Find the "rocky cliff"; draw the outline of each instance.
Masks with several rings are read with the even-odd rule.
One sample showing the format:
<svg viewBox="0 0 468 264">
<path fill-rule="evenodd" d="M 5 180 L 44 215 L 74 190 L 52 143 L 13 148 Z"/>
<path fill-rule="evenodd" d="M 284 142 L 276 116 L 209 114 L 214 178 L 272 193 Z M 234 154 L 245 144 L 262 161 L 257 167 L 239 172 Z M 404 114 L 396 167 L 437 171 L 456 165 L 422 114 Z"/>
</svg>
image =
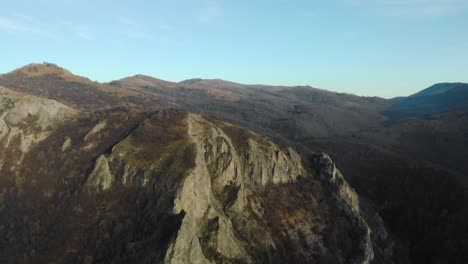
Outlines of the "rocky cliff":
<svg viewBox="0 0 468 264">
<path fill-rule="evenodd" d="M 358 196 L 345 180 L 327 155 L 304 155 L 289 147 L 272 141 L 268 138 L 221 121 L 208 119 L 200 115 L 175 110 L 155 111 L 124 108 L 116 108 L 93 112 L 78 111 L 55 101 L 21 94 L 2 89 L 0 97 L 0 138 L 2 145 L 0 152 L 0 262 L 5 263 L 251 263 L 373 263 L 376 259 L 381 263 L 392 263 L 394 259 L 393 247 L 383 224 L 363 213 Z"/>
</svg>

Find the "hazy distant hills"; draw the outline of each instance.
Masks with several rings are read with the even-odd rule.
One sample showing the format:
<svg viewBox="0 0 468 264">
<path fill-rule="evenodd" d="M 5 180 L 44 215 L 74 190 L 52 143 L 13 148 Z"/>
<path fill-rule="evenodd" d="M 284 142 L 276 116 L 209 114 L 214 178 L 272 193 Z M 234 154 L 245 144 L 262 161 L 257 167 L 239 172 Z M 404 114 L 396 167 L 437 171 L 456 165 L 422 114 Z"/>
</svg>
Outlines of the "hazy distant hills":
<svg viewBox="0 0 468 264">
<path fill-rule="evenodd" d="M 460 110 L 468 108 L 468 84 L 464 83 L 439 83 L 408 97 L 396 99 L 389 109 L 386 110 L 386 114 L 393 119 L 397 119 L 411 117 L 428 117 L 434 114 L 455 110 Z"/>
<path fill-rule="evenodd" d="M 15 91 L 50 98 L 69 106 L 89 112 L 111 108 L 136 108 L 140 109 L 177 108 L 228 121 L 232 123 L 273 137 L 278 141 L 293 145 L 303 153 L 325 152 L 329 154 L 359 195 L 360 204 L 372 207 L 381 215 L 391 237 L 396 238 L 394 247 L 386 250 L 401 256 L 400 261 L 408 257 L 415 263 L 467 263 L 468 209 L 468 167 L 465 160 L 468 155 L 468 83 L 447 83 L 437 84 L 411 96 L 388 100 L 375 97 L 364 97 L 327 91 L 306 86 L 292 87 L 257 85 L 245 85 L 222 80 L 193 79 L 180 82 L 170 82 L 148 76 L 138 75 L 103 84 L 73 75 L 57 66 L 49 64 L 34 64 L 0 76 L 0 84 Z M 380 226 L 379 218 L 375 217 L 369 225 Z M 374 263 L 390 263 L 383 259 L 377 259 Z M 379 252 L 380 258 L 386 254 Z M 373 212 L 367 218 L 372 219 Z M 239 139 L 237 134 L 233 139 Z"/>
</svg>

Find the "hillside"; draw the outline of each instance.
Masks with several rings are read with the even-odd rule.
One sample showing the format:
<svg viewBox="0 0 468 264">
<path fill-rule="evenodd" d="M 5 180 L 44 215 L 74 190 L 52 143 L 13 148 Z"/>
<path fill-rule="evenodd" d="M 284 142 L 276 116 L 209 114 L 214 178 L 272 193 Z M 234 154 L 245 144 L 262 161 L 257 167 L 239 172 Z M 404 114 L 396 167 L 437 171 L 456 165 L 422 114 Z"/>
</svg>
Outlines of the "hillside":
<svg viewBox="0 0 468 264">
<path fill-rule="evenodd" d="M 15 91 L 43 97 L 56 100 L 78 109 L 93 110 L 119 106 L 132 106 L 151 105 L 152 101 L 145 98 L 142 94 L 113 86 L 92 81 L 86 78 L 74 75 L 68 71 L 56 65 L 48 63 L 42 64 L 31 64 L 6 74 L 0 76 L 0 85 L 7 87 Z"/>
<path fill-rule="evenodd" d="M 186 109 L 225 119 L 235 124 L 259 131 L 291 143 L 306 152 L 322 151 L 330 154 L 344 172 L 345 177 L 357 191 L 361 198 L 372 205 L 382 216 L 389 229 L 401 239 L 414 263 L 434 263 L 447 260 L 456 263 L 468 261 L 467 248 L 462 239 L 468 235 L 465 220 L 468 214 L 462 205 L 468 203 L 466 177 L 468 170 L 464 161 L 468 150 L 466 111 L 458 110 L 468 106 L 464 99 L 464 84 L 435 86 L 414 96 L 397 100 L 388 100 L 335 93 L 309 87 L 277 87 L 254 85 L 247 86 L 216 80 L 204 80 L 196 79 L 174 85 L 170 88 L 146 86 L 152 93 L 163 94 Z M 408 106 L 400 112 L 392 112 L 398 104 Z M 399 121 L 402 117 L 414 117 L 408 120 Z M 119 85 L 133 90 L 132 85 Z M 425 121 L 419 117 L 432 117 Z"/>
<path fill-rule="evenodd" d="M 393 119 L 397 119 L 413 117 L 429 117 L 435 114 L 439 114 L 450 111 L 468 109 L 468 84 L 462 83 L 439 83 L 408 97 L 399 99 L 394 101 L 390 108 L 386 110 L 386 115 Z"/>
<path fill-rule="evenodd" d="M 56 66 L 41 65 L 39 72 L 46 71 L 48 74 L 20 73 L 29 67 L 0 77 L 0 83 L 7 84 L 11 81 L 17 94 L 32 94 L 55 99 L 61 104 L 87 116 L 81 125 L 95 122 L 92 116 L 114 113 L 116 119 L 123 112 L 121 119 L 110 122 L 118 125 L 112 133 L 128 135 L 134 131 L 127 126 L 139 126 L 157 110 L 174 108 L 190 112 L 206 121 L 211 131 L 223 130 L 235 151 L 237 145 L 245 147 L 246 135 L 238 126 L 252 130 L 248 135 L 268 134 L 276 146 L 290 146 L 300 154 L 302 167 L 317 179 L 316 166 L 321 152 L 328 153 L 343 173 L 344 179 L 356 190 L 362 217 L 370 228 L 373 243 L 374 263 L 404 263 L 409 256 L 412 263 L 463 263 L 468 261 L 466 239 L 468 226 L 465 220 L 468 216 L 464 204 L 468 203 L 467 181 L 468 169 L 464 158 L 468 155 L 467 113 L 463 99 L 465 84 L 447 84 L 437 85 L 409 97 L 390 100 L 336 93 L 310 87 L 289 87 L 258 85 L 246 85 L 220 80 L 193 79 L 180 82 L 170 82 L 147 76 L 138 75 L 106 84 L 99 84 L 74 75 Z M 87 162 L 87 175 L 83 179 L 96 175 L 98 171 L 107 175 L 116 175 L 115 168 L 105 166 L 114 150 L 107 144 L 107 149 Z M 245 171 L 247 164 L 256 163 L 245 156 L 236 166 L 248 175 L 261 175 L 263 180 L 273 168 L 264 168 L 258 171 Z M 114 178 L 105 177 L 102 181 L 98 176 L 94 189 L 112 185 Z M 150 151 L 129 151 L 131 155 L 151 159 L 156 146 Z M 409 111 L 390 115 L 399 102 L 403 106 L 406 99 Z M 30 132 L 24 132 L 22 137 L 33 142 L 44 135 L 40 133 L 31 140 Z M 21 157 L 19 150 L 10 150 L 4 157 Z M 341 190 L 320 181 L 324 188 L 332 193 Z M 163 135 L 138 146 L 138 150 L 154 140 L 171 140 Z M 298 204 L 306 197 L 302 196 L 284 202 Z M 216 159 L 220 166 L 230 159 L 223 155 Z M 168 127 L 178 120 L 173 115 L 170 121 L 160 123 Z M 437 103 L 417 105 L 410 102 L 432 102 Z M 145 135 L 159 134 L 150 128 Z M 260 163 L 268 163 L 273 159 L 269 156 Z M 458 100 L 460 107 L 453 108 L 454 100 Z M 66 88 L 71 83 L 78 85 L 73 89 Z M 291 187 L 293 191 L 302 190 L 300 186 Z M 290 251 L 289 245 L 284 245 L 283 251 Z M 47 86 L 40 85 L 44 79 L 48 80 Z M 316 257 L 315 253 L 305 251 L 300 254 L 310 254 Z M 291 192 L 282 192 L 282 196 L 290 196 Z M 215 147 L 204 146 L 205 152 Z M 246 155 L 253 151 L 250 144 Z M 290 213 L 280 213 L 289 219 Z M 100 164 L 95 170 L 91 164 Z M 139 184 L 148 180 L 139 178 Z M 50 94 L 50 90 L 63 93 Z M 85 125 L 89 132 L 93 126 Z M 140 175 L 146 175 L 143 171 L 137 170 Z M 225 126 L 224 121 L 234 124 Z M 97 92 L 105 94 L 96 97 Z M 215 259 L 218 263 L 226 260 Z M 63 140 L 59 145 L 66 146 Z M 264 191 L 263 187 L 255 191 Z"/>
<path fill-rule="evenodd" d="M 275 136 L 287 135 L 287 138 L 300 138 L 309 136 L 322 137 L 332 134 L 339 134 L 366 129 L 374 126 L 386 119 L 379 112 L 387 106 L 385 99 L 360 97 L 352 95 L 336 93 L 310 87 L 290 87 L 255 85 L 244 85 L 221 80 L 212 80 L 194 79 L 171 84 L 148 76 L 143 83 L 141 77 L 135 76 L 112 82 L 113 85 L 133 91 L 141 91 L 164 98 L 173 105 L 178 105 L 185 109 L 218 117 L 252 129 L 275 131 Z"/>
<path fill-rule="evenodd" d="M 361 206 L 357 195 L 344 179 L 326 154 L 302 155 L 292 148 L 274 143 L 268 138 L 221 121 L 208 119 L 200 115 L 176 110 L 143 111 L 139 109 L 117 108 L 88 113 L 73 109 L 55 101 L 18 93 L 3 88 L 0 106 L 2 130 L 0 156 L 0 232 L 1 240 L 0 261 L 4 263 L 18 262 L 23 263 L 259 263 L 368 263 L 376 258 L 381 263 L 395 263 L 396 249 L 378 215 L 368 219 L 366 208 Z"/>
</svg>

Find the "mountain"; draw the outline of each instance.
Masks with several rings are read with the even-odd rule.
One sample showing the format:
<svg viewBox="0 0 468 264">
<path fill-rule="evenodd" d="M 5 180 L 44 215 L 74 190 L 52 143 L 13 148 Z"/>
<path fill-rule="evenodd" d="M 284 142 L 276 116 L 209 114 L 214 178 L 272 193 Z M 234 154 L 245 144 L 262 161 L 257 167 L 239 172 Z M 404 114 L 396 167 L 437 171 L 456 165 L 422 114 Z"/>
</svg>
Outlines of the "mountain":
<svg viewBox="0 0 468 264">
<path fill-rule="evenodd" d="M 1 87 L 0 94 L 0 262 L 5 263 L 290 263 L 401 263 L 406 261 L 378 214 L 360 201 L 358 196 L 326 154 L 302 153 L 287 145 L 223 121 L 175 109 L 162 110 L 119 106 L 89 111 L 87 102 L 77 109 L 70 106 L 83 101 L 68 102 L 70 97 L 59 97 L 62 102 Z M 64 77 L 60 75 L 54 89 L 60 89 Z"/>
<path fill-rule="evenodd" d="M 166 96 L 171 102 L 191 111 L 228 120 L 233 123 L 280 139 L 294 145 L 304 152 L 328 152 L 360 196 L 360 200 L 369 204 L 381 214 L 390 231 L 400 239 L 413 263 L 436 263 L 440 262 L 461 263 L 468 261 L 468 246 L 463 241 L 468 234 L 466 220 L 468 212 L 463 205 L 468 203 L 466 177 L 468 169 L 464 160 L 468 153 L 466 110 L 468 105 L 460 95 L 464 90 L 462 83 L 422 92 L 412 97 L 389 100 L 335 93 L 309 87 L 277 87 L 257 85 L 243 85 L 217 80 L 196 79 L 165 87 L 156 87 L 147 83 L 144 88 L 152 93 Z M 413 119 L 401 120 L 402 114 L 393 112 L 399 102 L 415 100 L 423 102 L 429 99 L 438 103 L 430 105 L 423 103 L 413 109 L 419 109 Z M 121 84 L 117 81 L 115 85 L 132 90 L 143 88 L 138 86 Z M 454 103 L 446 98 L 457 99 L 459 103 Z M 432 116 L 429 120 L 418 118 Z"/>
<path fill-rule="evenodd" d="M 113 82 L 110 84 L 132 91 L 145 92 L 163 98 L 172 105 L 178 105 L 185 109 L 223 118 L 228 121 L 253 129 L 274 131 L 276 136 L 282 136 L 286 134 L 288 138 L 299 138 L 312 136 L 321 137 L 331 134 L 340 134 L 365 129 L 374 126 L 386 119 L 379 112 L 387 107 L 387 101 L 379 98 L 360 97 L 352 95 L 336 93 L 310 87 L 291 87 L 256 85 L 244 85 L 221 80 L 211 80 L 195 79 L 174 83 L 169 83 L 146 76 L 143 83 L 141 77 L 136 76 Z"/>
<path fill-rule="evenodd" d="M 18 132 L 27 127 L 35 127 L 35 114 L 14 129 L 16 143 L 7 146 L 30 146 L 26 154 L 17 148 L 7 150 L 1 157 L 8 160 L 3 167 L 8 168 L 27 160 L 25 169 L 21 169 L 21 175 L 40 175 L 28 184 L 21 185 L 25 180 L 18 176 L 8 185 L 21 196 L 9 196 L 9 206 L 0 228 L 12 236 L 2 245 L 11 245 L 3 256 L 18 256 L 19 252 L 29 252 L 26 258 L 34 259 L 36 252 L 58 256 L 31 242 L 38 241 L 34 229 L 18 224 L 12 229 L 6 229 L 8 220 L 20 216 L 28 218 L 32 211 L 36 212 L 35 219 L 49 219 L 42 212 L 45 205 L 34 195 L 53 182 L 70 182 L 62 175 L 81 175 L 67 187 L 57 187 L 58 196 L 53 196 L 55 215 L 63 215 L 61 204 L 66 208 L 76 208 L 85 194 L 84 201 L 97 201 L 86 214 L 95 222 L 73 222 L 81 216 L 68 212 L 63 225 L 56 222 L 40 224 L 43 235 L 52 229 L 59 238 L 62 230 L 84 234 L 72 245 L 85 251 L 65 255 L 75 262 L 84 260 L 77 256 L 89 256 L 88 260 L 136 261 L 141 255 L 156 262 L 165 259 L 174 263 L 188 261 L 187 248 L 193 253 L 189 258 L 217 263 L 233 263 L 233 256 L 244 256 L 238 262 L 326 263 L 364 263 L 372 255 L 370 263 L 464 263 L 468 261 L 467 235 L 468 169 L 465 159 L 468 154 L 468 112 L 460 99 L 460 107 L 452 108 L 453 102 L 442 98 L 461 99 L 459 84 L 438 86 L 410 97 L 390 100 L 337 93 L 305 86 L 291 87 L 241 84 L 220 80 L 192 79 L 180 82 L 169 82 L 140 74 L 106 84 L 99 84 L 71 74 L 22 75 L 13 78 L 15 72 L 0 76 L 0 85 L 6 86 L 9 94 L 14 93 L 40 100 L 49 100 L 69 110 L 66 117 L 54 117 L 45 120 L 58 120 L 58 125 L 43 126 L 49 130 L 31 135 L 33 130 Z M 201 151 L 212 182 L 198 178 L 186 188 L 196 190 L 199 182 L 206 187 L 202 192 L 213 198 L 208 203 L 213 209 L 189 213 L 189 209 L 200 208 L 186 200 L 185 207 L 179 203 L 192 162 L 176 165 L 186 172 L 180 181 L 176 168 L 167 169 L 160 163 L 169 164 L 185 159 L 174 151 L 196 157 Z M 413 97 L 440 101 L 436 106 L 427 107 L 414 115 L 390 115 L 397 104 Z M 278 183 L 271 179 L 281 163 L 290 171 L 306 171 L 307 176 Z M 230 203 L 232 197 L 239 199 L 241 193 L 251 193 L 255 199 L 242 201 L 262 214 L 246 214 L 237 202 Z M 132 224 L 121 223 L 127 230 L 117 240 L 112 229 L 119 218 L 129 218 Z M 204 135 L 203 143 L 191 154 L 185 147 L 185 137 L 193 143 L 199 134 Z M 81 152 L 92 135 L 98 135 L 99 151 Z M 188 122 L 179 120 L 200 120 L 202 129 L 190 137 Z M 287 163 L 277 161 L 276 151 L 291 148 Z M 211 169 L 228 170 L 233 165 L 235 169 L 236 181 Z M 177 225 L 159 227 L 172 232 L 162 234 L 151 222 L 165 223 L 161 218 Z M 164 190 L 177 190 L 166 192 L 146 184 L 155 178 L 164 182 Z M 97 233 L 88 226 L 97 226 L 103 220 L 106 232 Z M 38 186 L 35 191 L 16 191 L 17 186 Z M 201 191 L 190 191 L 190 200 L 199 201 Z M 258 242 L 257 237 L 268 237 L 270 247 Z M 177 240 L 192 241 L 192 245 L 174 246 Z M 234 254 L 226 245 L 245 250 L 239 255 Z M 174 134 L 181 145 L 164 147 L 172 142 Z M 235 237 L 235 241 L 217 240 L 212 237 Z M 22 165 L 17 165 L 4 175 L 13 175 Z M 347 243 L 349 237 L 358 242 L 357 249 Z M 312 233 L 297 230 L 299 226 L 311 227 Z M 368 238 L 353 231 L 370 230 Z M 297 208 L 305 208 L 316 216 L 298 212 Z M 262 183 L 245 184 L 259 176 Z M 194 226 L 199 231 L 195 240 L 191 239 Z M 68 238 L 63 236 L 56 244 L 63 245 Z M 124 147 L 124 152 L 115 152 L 117 145 Z M 153 168 L 142 161 L 152 159 Z M 24 138 L 29 144 L 20 143 L 17 138 Z M 252 226 L 254 230 L 237 227 L 240 222 L 242 227 Z M 87 87 L 81 97 L 79 87 Z M 342 173 L 334 173 L 335 163 Z M 334 208 L 345 215 L 332 214 Z M 228 211 L 220 210 L 227 201 Z M 319 228 L 310 223 L 325 223 Z M 72 155 L 65 155 L 67 149 L 73 150 Z M 117 252 L 129 253 L 117 258 Z M 180 239 L 178 234 L 192 234 Z M 362 249 L 372 244 L 372 251 Z M 48 80 L 48 85 L 41 85 L 44 78 Z M 54 167 L 67 166 L 55 172 Z M 76 89 L 69 90 L 70 82 Z M 101 87 L 112 87 L 112 92 Z M 67 131 L 65 136 L 56 131 Z M 141 138 L 143 143 L 133 144 Z"/>
<path fill-rule="evenodd" d="M 4 86 L 16 91 L 57 100 L 78 109 L 91 110 L 102 109 L 119 106 L 151 106 L 153 102 L 139 93 L 123 89 L 113 86 L 92 81 L 86 78 L 74 75 L 68 71 L 54 64 L 48 63 L 42 64 L 31 64 L 6 74 L 0 76 L 0 85 Z"/>
<path fill-rule="evenodd" d="M 395 100 L 391 107 L 385 112 L 391 119 L 398 119 L 412 117 L 429 117 L 433 115 L 455 110 L 468 109 L 468 84 L 462 83 L 439 83 L 408 97 Z"/>
</svg>

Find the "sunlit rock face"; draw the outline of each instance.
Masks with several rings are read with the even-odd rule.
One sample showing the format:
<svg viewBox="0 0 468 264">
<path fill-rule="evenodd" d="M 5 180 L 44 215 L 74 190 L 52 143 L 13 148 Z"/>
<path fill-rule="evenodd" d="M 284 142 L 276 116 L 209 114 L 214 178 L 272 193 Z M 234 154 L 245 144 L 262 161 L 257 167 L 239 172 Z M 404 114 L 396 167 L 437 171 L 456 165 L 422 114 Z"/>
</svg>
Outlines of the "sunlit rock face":
<svg viewBox="0 0 468 264">
<path fill-rule="evenodd" d="M 264 263 L 372 263 L 376 256 L 386 263 L 393 263 L 392 248 L 373 241 L 373 226 L 385 237 L 386 233 L 384 225 L 369 225 L 361 210 L 359 198 L 326 154 L 304 156 L 291 147 L 274 142 L 266 137 L 221 121 L 209 119 L 201 115 L 174 110 L 154 111 L 125 108 L 115 108 L 94 112 L 78 111 L 52 100 L 22 95 L 3 89 L 0 99 L 0 139 L 3 144 L 0 154 L 0 237 L 5 239 L 1 241 L 0 260 L 3 264 L 15 261 L 27 263 Z"/>
<path fill-rule="evenodd" d="M 326 167 L 317 167 L 319 173 L 313 174 L 305 168 L 299 154 L 291 148 L 278 145 L 258 135 L 221 122 L 212 123 L 197 115 L 188 115 L 188 133 L 196 148 L 195 168 L 188 174 L 175 201 L 175 212 L 186 212 L 175 241 L 171 245 L 166 255 L 165 261 L 171 263 L 186 263 L 192 261 L 199 263 L 312 263 L 316 262 L 349 263 L 370 263 L 373 258 L 373 251 L 369 228 L 359 213 L 359 206 L 356 195 L 334 167 L 331 171 Z M 331 185 L 339 191 L 332 194 L 322 189 L 324 183 Z M 345 235 L 343 241 L 335 240 L 334 236 L 345 233 L 354 235 L 355 240 Z M 324 156 L 328 166 L 334 166 L 328 157 Z"/>
<path fill-rule="evenodd" d="M 33 146 L 46 139 L 55 128 L 79 112 L 56 101 L 40 98 L 15 92 L 0 86 L 0 173 L 4 173 L 11 172 L 15 173 L 23 160 L 25 154 L 29 152 Z M 18 184 L 22 182 L 21 175 L 16 175 Z"/>
</svg>

